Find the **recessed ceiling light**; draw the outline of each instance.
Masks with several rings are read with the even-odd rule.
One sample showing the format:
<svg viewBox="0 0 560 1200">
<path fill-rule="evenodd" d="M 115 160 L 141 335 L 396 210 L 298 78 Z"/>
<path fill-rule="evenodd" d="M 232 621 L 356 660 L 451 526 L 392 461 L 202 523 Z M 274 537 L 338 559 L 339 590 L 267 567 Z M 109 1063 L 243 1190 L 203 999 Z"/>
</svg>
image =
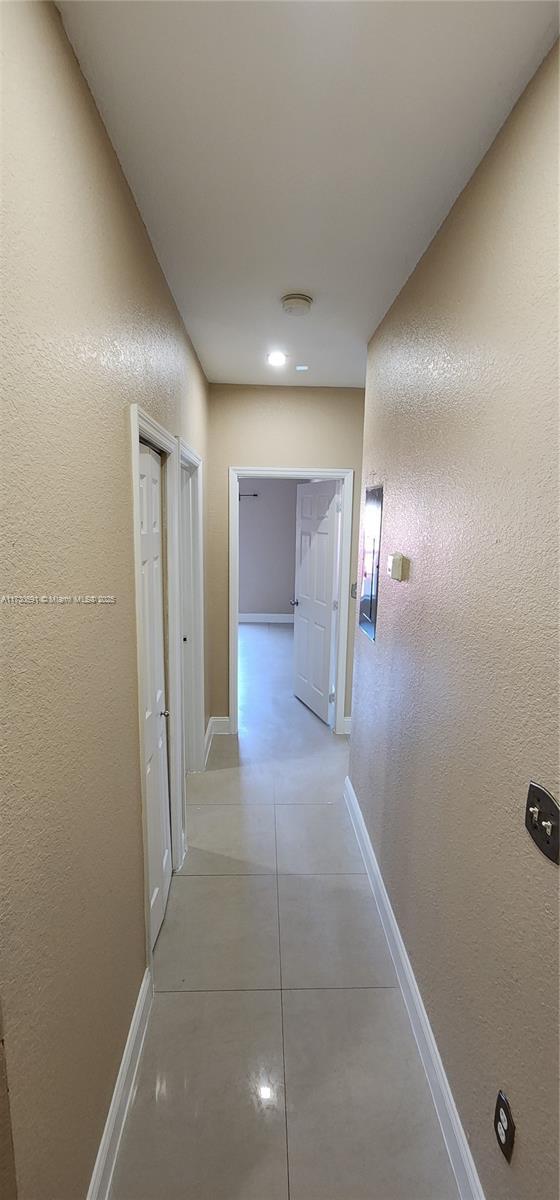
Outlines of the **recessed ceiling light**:
<svg viewBox="0 0 560 1200">
<path fill-rule="evenodd" d="M 274 367 L 283 367 L 286 363 L 287 357 L 283 351 L 275 350 L 268 353 L 267 360 L 268 364 Z"/>
<path fill-rule="evenodd" d="M 297 372 L 303 372 L 308 371 L 309 367 L 306 365 L 302 364 L 298 364 L 295 368 Z"/>
</svg>

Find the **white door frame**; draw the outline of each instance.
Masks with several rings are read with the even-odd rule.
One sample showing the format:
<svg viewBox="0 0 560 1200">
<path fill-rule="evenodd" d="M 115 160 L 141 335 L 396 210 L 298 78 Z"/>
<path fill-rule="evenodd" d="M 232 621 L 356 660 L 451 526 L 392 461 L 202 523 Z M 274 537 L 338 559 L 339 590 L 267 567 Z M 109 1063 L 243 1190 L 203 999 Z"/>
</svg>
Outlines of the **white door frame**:
<svg viewBox="0 0 560 1200">
<path fill-rule="evenodd" d="M 334 480 L 341 481 L 341 530 L 340 563 L 338 586 L 338 618 L 335 714 L 334 733 L 343 734 L 348 731 L 345 719 L 345 704 L 350 586 L 353 487 L 354 469 L 294 468 L 229 468 L 229 732 L 236 735 L 238 731 L 238 638 L 239 602 L 239 481 L 244 478 L 271 478 Z"/>
<path fill-rule="evenodd" d="M 186 761 L 183 765 L 183 785 L 187 773 L 203 771 L 205 764 L 204 638 L 203 483 L 203 459 L 179 437 L 178 441 L 180 470 L 190 479 L 190 502 L 188 515 L 185 511 L 182 487 L 180 493 L 181 614 L 181 645 L 183 712 L 183 743 L 186 753 Z M 190 570 L 186 572 L 184 556 L 187 545 L 190 551 Z M 183 640 L 188 638 L 189 654 L 186 661 Z M 183 798 L 186 807 L 186 792 Z"/>
<path fill-rule="evenodd" d="M 182 777 L 182 712 L 181 693 L 180 586 L 178 524 L 179 508 L 178 470 L 179 452 L 177 439 L 135 403 L 130 407 L 135 592 L 138 689 L 138 713 L 140 736 L 140 763 L 144 761 L 143 747 L 144 725 L 140 684 L 142 668 L 142 611 L 139 490 L 139 447 L 141 438 L 162 455 L 162 472 L 164 485 L 165 523 L 162 531 L 165 554 L 165 607 L 166 637 L 164 644 L 167 706 L 170 714 L 167 722 L 172 862 L 175 871 L 183 864 L 185 852 L 184 811 Z M 144 775 L 141 769 L 140 776 L 144 846 L 145 881 L 148 879 L 147 862 L 147 798 L 145 794 Z M 145 887 L 145 897 L 147 921 L 148 963 L 152 957 L 149 942 L 149 898 Z"/>
</svg>

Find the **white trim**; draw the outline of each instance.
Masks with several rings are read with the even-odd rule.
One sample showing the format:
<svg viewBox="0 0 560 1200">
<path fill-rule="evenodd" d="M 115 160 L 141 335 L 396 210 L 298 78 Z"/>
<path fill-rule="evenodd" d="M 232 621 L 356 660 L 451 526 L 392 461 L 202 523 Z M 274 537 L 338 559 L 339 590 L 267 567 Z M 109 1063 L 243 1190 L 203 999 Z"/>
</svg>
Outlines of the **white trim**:
<svg viewBox="0 0 560 1200">
<path fill-rule="evenodd" d="M 210 717 L 207 725 L 204 742 L 204 765 L 206 766 L 211 747 L 213 736 L 231 735 L 230 721 L 229 717 Z"/>
<path fill-rule="evenodd" d="M 278 468 L 230 467 L 229 472 L 229 697 L 230 733 L 235 735 L 238 731 L 238 642 L 237 633 L 239 621 L 239 480 L 243 478 L 275 478 L 335 480 L 341 482 L 341 544 L 338 601 L 339 630 L 337 649 L 337 672 L 334 733 L 342 735 L 345 731 L 345 702 L 347 667 L 348 623 L 349 619 L 352 511 L 354 470 L 346 468 L 336 469 L 314 468 Z"/>
<path fill-rule="evenodd" d="M 212 729 L 212 721 L 211 717 L 208 721 L 205 733 L 204 746 L 204 768 L 206 766 L 211 747 L 213 734 Z"/>
<path fill-rule="evenodd" d="M 185 528 L 185 511 L 182 488 L 180 494 L 181 608 L 181 661 L 182 665 L 184 740 L 186 759 L 183 765 L 183 781 L 187 772 L 204 770 L 205 759 L 204 640 L 204 560 L 203 556 L 204 534 L 204 491 L 202 458 L 179 438 L 179 468 L 189 476 L 190 484 L 189 529 Z M 188 545 L 190 552 L 190 571 L 186 574 L 184 553 Z M 187 671 L 183 635 L 188 637 L 189 654 Z"/>
<path fill-rule="evenodd" d="M 294 624 L 294 619 L 293 614 L 281 613 L 238 613 L 238 619 L 239 623 L 285 623 Z"/>
<path fill-rule="evenodd" d="M 177 440 L 179 444 L 180 454 L 180 462 L 181 466 L 185 466 L 197 469 L 203 466 L 203 460 L 200 455 L 185 442 L 182 438 L 178 437 Z"/>
<path fill-rule="evenodd" d="M 210 718 L 209 723 L 211 726 L 211 736 L 231 735 L 231 731 L 230 718 L 222 716 L 218 717 L 215 716 Z"/>
<path fill-rule="evenodd" d="M 414 1035 L 425 1071 L 458 1189 L 460 1200 L 484 1200 L 484 1195 L 466 1135 L 463 1129 L 447 1077 L 414 974 L 391 904 L 352 783 L 347 776 L 345 783 L 345 798 L 393 960 Z"/>
<path fill-rule="evenodd" d="M 333 730 L 336 726 L 336 699 L 338 666 L 337 651 L 340 634 L 340 622 L 339 603 L 341 570 L 342 510 L 341 499 L 342 487 L 341 482 L 337 481 L 335 486 L 336 490 L 335 510 L 332 514 L 334 521 L 335 543 L 333 559 L 333 569 L 331 582 L 332 596 L 331 594 L 332 613 L 329 654 L 328 681 L 328 723 Z M 338 733 L 342 732 L 339 727 Z"/>
<path fill-rule="evenodd" d="M 344 719 L 342 732 L 347 736 L 350 736 L 351 732 L 351 725 L 352 721 L 351 717 L 345 717 Z"/>
<path fill-rule="evenodd" d="M 232 734 L 238 734 L 238 624 L 239 600 L 239 474 L 231 467 L 229 473 L 229 629 L 228 633 L 229 645 L 229 714 Z"/>
<path fill-rule="evenodd" d="M 107 1200 L 128 1109 L 134 1092 L 136 1077 L 144 1041 L 153 999 L 153 986 L 150 970 L 146 968 L 136 1003 L 97 1155 L 88 1191 L 86 1200 Z"/>
</svg>

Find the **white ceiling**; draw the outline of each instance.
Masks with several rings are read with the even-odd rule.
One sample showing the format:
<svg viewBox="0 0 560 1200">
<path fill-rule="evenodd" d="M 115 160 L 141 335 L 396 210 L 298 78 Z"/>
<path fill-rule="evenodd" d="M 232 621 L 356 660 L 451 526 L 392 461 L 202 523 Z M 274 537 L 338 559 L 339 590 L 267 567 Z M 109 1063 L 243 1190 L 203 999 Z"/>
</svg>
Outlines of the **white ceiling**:
<svg viewBox="0 0 560 1200">
<path fill-rule="evenodd" d="M 259 2 L 63 2 L 59 5 L 67 31 L 138 204 L 160 262 L 210 381 L 364 386 L 366 344 L 557 35 L 557 4 L 540 2 L 370 2 L 307 0 Z M 289 290 L 310 292 L 315 302 L 310 316 L 295 319 L 282 313 L 279 298 Z M 289 354 L 288 367 L 277 371 L 266 364 L 266 352 L 279 347 Z M 307 374 L 295 374 L 297 361 L 310 365 Z"/>
</svg>

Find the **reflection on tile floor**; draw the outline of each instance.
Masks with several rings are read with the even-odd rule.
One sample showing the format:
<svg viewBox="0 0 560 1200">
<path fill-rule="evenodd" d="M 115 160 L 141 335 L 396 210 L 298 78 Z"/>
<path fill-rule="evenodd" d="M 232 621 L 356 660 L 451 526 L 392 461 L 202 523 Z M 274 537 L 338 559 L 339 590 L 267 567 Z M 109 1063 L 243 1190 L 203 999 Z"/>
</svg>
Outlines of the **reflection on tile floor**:
<svg viewBox="0 0 560 1200">
<path fill-rule="evenodd" d="M 238 1197 L 250 1200 L 285 1200 L 287 1193 L 287 1170 L 281 1006 L 280 991 L 218 992 L 159 994 L 155 1000 L 142 1060 L 140 1082 L 122 1142 L 111 1194 L 121 1200 L 231 1200 Z"/>
<path fill-rule="evenodd" d="M 206 774 L 189 778 L 189 851 L 183 870 L 173 879 L 167 913 L 154 955 L 156 993 L 135 1093 L 123 1135 L 110 1200 L 457 1200 L 457 1191 L 382 929 L 342 795 L 348 755 L 347 739 L 337 738 L 291 694 L 291 627 L 282 625 L 240 627 L 240 737 L 215 737 Z"/>
</svg>

